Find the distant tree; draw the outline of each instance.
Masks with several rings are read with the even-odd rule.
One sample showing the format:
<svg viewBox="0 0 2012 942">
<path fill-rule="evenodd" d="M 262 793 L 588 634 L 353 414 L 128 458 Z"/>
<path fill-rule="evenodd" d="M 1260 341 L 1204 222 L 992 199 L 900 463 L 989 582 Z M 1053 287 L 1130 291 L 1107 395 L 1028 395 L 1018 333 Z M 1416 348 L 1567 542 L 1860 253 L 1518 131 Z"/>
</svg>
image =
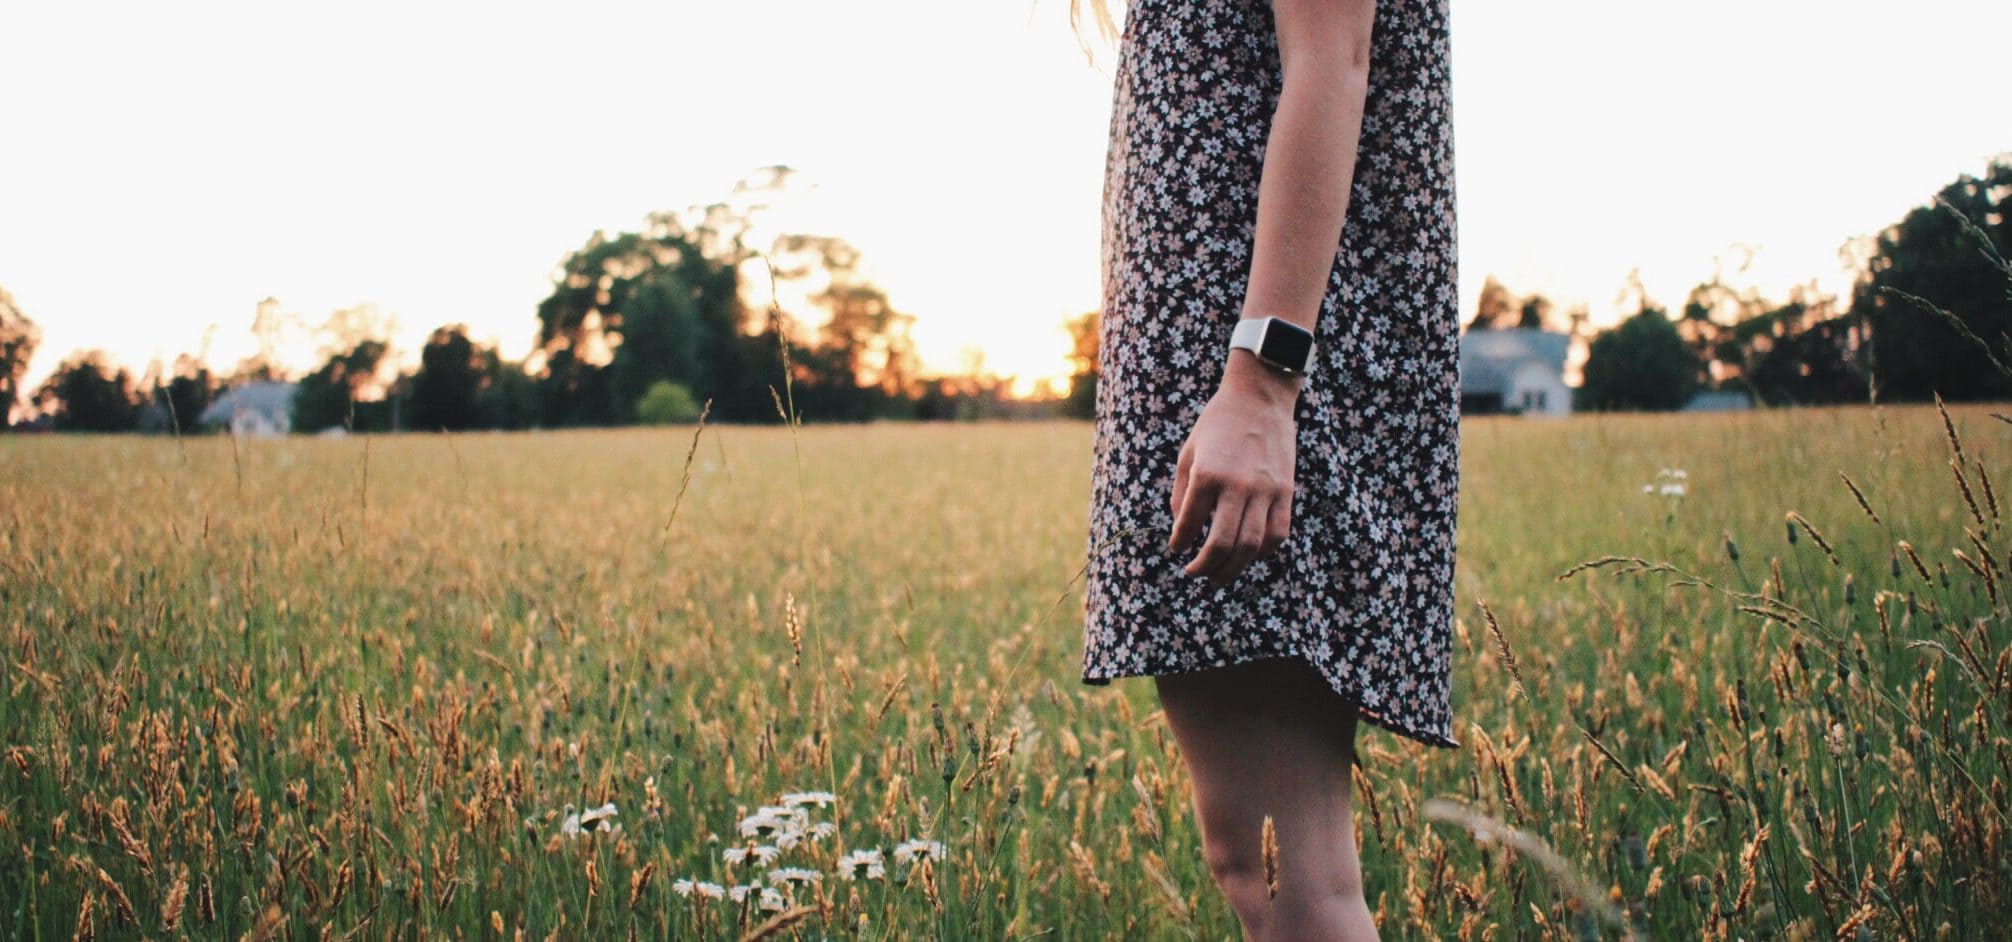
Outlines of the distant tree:
<svg viewBox="0 0 2012 942">
<path fill-rule="evenodd" d="M 465 325 L 437 327 L 421 350 L 421 366 L 410 382 L 410 426 L 416 429 L 458 431 L 478 427 L 483 421 L 482 396 L 492 380 L 491 367 L 494 358 L 467 336 Z"/>
<path fill-rule="evenodd" d="M 20 382 L 40 340 L 40 330 L 20 309 L 11 295 L 4 288 L 0 288 L 0 431 L 5 431 L 10 425 L 12 414 L 20 398 Z"/>
<path fill-rule="evenodd" d="M 1798 298 L 1735 326 L 1736 335 L 1751 336 L 1748 326 L 1756 324 L 1769 326 L 1765 344 L 1751 342 L 1743 346 L 1742 376 L 1756 398 L 1774 404 L 1823 404 L 1863 400 L 1867 385 L 1851 354 L 1857 345 L 1856 322 L 1850 317 L 1834 316 L 1827 303 L 1809 304 Z"/>
<path fill-rule="evenodd" d="M 611 387 L 624 420 L 635 417 L 634 406 L 651 390 L 667 382 L 686 389 L 706 379 L 703 353 L 710 344 L 715 325 L 708 323 L 700 308 L 704 293 L 687 282 L 684 275 L 662 272 L 640 280 L 630 292 L 618 322 L 621 342 L 613 353 Z M 702 278 L 719 276 L 719 272 L 707 272 L 703 264 L 696 264 L 698 271 L 684 273 Z"/>
<path fill-rule="evenodd" d="M 1555 305 L 1541 293 L 1519 297 L 1492 274 L 1485 279 L 1473 316 L 1466 324 L 1466 330 L 1484 330 L 1522 328 L 1535 329 L 1552 329 Z"/>
<path fill-rule="evenodd" d="M 709 258 L 676 216 L 659 213 L 650 217 L 644 231 L 610 236 L 598 232 L 563 262 L 552 292 L 538 307 L 544 374 L 540 383 L 550 425 L 611 425 L 634 420 L 633 406 L 653 383 L 667 379 L 704 393 L 732 383 L 718 372 L 736 367 L 739 357 L 721 347 L 741 340 L 738 274 L 725 259 Z"/>
<path fill-rule="evenodd" d="M 240 361 L 230 375 L 228 383 L 233 386 L 248 382 L 284 381 L 289 373 L 284 364 L 284 350 L 289 348 L 288 335 L 304 329 L 303 319 L 299 314 L 284 312 L 278 299 L 268 297 L 258 302 L 251 331 L 257 346 L 256 352 Z M 327 355 L 332 356 L 342 351 L 328 351 Z"/>
<path fill-rule="evenodd" d="M 481 428 L 514 430 L 533 428 L 539 423 L 541 414 L 536 382 L 525 370 L 522 364 L 504 361 L 493 347 L 484 347 L 485 370 L 492 380 L 477 399 L 481 418 L 479 424 Z"/>
<path fill-rule="evenodd" d="M 1069 393 L 1062 408 L 1065 415 L 1077 418 L 1095 418 L 1096 389 L 1100 374 L 1101 342 L 1100 311 L 1091 311 L 1068 321 L 1066 325 L 1071 337 L 1072 343 L 1069 359 L 1071 370 Z"/>
<path fill-rule="evenodd" d="M 313 332 L 318 342 L 317 354 L 324 360 L 351 351 L 365 341 L 395 336 L 399 330 L 396 317 L 384 313 L 376 303 L 365 302 L 354 306 L 333 311 Z M 296 315 L 287 315 L 285 327 L 304 330 L 304 319 Z M 269 299 L 261 307 L 277 304 Z"/>
<path fill-rule="evenodd" d="M 795 233 L 773 237 L 764 247 L 752 243 L 769 200 L 787 190 L 794 170 L 774 165 L 738 182 L 727 200 L 680 214 L 653 213 L 639 232 L 597 233 L 562 262 L 551 293 L 539 306 L 540 335 L 532 362 L 542 422 L 553 425 L 606 425 L 635 421 L 637 403 L 660 381 L 684 386 L 722 422 L 779 421 L 776 399 L 792 400 L 803 418 L 856 418 L 909 413 L 920 361 L 909 333 L 914 317 L 894 309 L 885 292 L 863 276 L 857 249 L 835 236 Z M 754 310 L 745 298 L 753 294 L 769 299 L 763 310 Z M 784 348 L 793 374 L 784 376 Z"/>
<path fill-rule="evenodd" d="M 1992 360 L 2012 364 L 2012 239 L 2012 159 L 2002 157 L 1991 162 L 1982 177 L 1964 175 L 1938 192 L 1936 205 L 1917 208 L 1880 235 L 1852 296 L 1851 314 L 1869 325 L 1871 354 L 1868 365 L 1879 399 L 1922 400 L 1936 393 L 1949 400 L 1999 399 L 2012 397 L 2012 378 L 1994 367 Z"/>
<path fill-rule="evenodd" d="M 1472 319 L 1468 322 L 1467 329 L 1474 330 L 1503 328 L 1513 326 L 1519 313 L 1517 300 L 1512 292 L 1491 274 L 1485 280 L 1477 302 L 1477 309 Z"/>
<path fill-rule="evenodd" d="M 639 423 L 650 425 L 682 424 L 697 421 L 702 407 L 687 388 L 666 379 L 653 384 L 635 406 Z"/>
<path fill-rule="evenodd" d="M 179 434 L 193 434 L 199 431 L 198 419 L 218 392 L 219 383 L 205 364 L 194 356 L 185 355 L 177 357 L 172 375 L 167 382 L 156 386 L 152 398 L 168 412 L 172 429 Z"/>
<path fill-rule="evenodd" d="M 912 401 L 919 361 L 910 333 L 915 317 L 895 310 L 884 290 L 865 276 L 861 251 L 841 237 L 790 233 L 777 240 L 773 257 L 783 262 L 775 275 L 782 284 L 813 288 L 804 298 L 824 315 L 811 344 L 793 353 L 804 382 L 798 394 L 802 412 L 808 419 L 858 421 L 891 414 L 912 415 Z"/>
<path fill-rule="evenodd" d="M 58 430 L 96 432 L 124 432 L 134 428 L 140 402 L 135 393 L 133 378 L 124 366 L 115 366 L 106 352 L 93 350 L 79 353 L 64 361 L 37 392 L 36 401 L 42 412 L 55 414 L 55 426 Z"/>
<path fill-rule="evenodd" d="M 1698 385 L 1697 358 L 1664 312 L 1653 305 L 1645 305 L 1637 314 L 1592 339 L 1583 369 L 1583 382 L 1578 394 L 1580 408 L 1603 410 L 1674 410 L 1686 404 Z"/>
<path fill-rule="evenodd" d="M 293 402 L 292 427 L 298 431 L 311 432 L 339 425 L 356 431 L 389 429 L 390 424 L 387 406 L 358 409 L 367 393 L 382 392 L 386 386 L 379 374 L 389 352 L 388 342 L 368 338 L 346 352 L 332 356 L 318 369 L 301 380 Z M 378 395 L 368 398 L 382 400 Z"/>
<path fill-rule="evenodd" d="M 1517 327 L 1531 329 L 1546 329 L 1550 323 L 1553 306 L 1551 302 L 1541 294 L 1534 294 L 1523 299 L 1519 308 L 1520 312 L 1516 323 Z"/>
</svg>

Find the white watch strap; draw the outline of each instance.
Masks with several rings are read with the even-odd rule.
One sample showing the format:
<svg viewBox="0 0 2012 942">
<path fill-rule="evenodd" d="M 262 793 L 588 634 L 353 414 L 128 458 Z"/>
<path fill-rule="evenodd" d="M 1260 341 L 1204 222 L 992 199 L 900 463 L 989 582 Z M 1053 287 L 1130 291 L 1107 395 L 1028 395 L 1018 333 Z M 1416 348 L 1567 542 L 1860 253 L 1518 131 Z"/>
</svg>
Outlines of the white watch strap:
<svg viewBox="0 0 2012 942">
<path fill-rule="evenodd" d="M 1229 345 L 1231 349 L 1240 348 L 1250 350 L 1255 354 L 1260 351 L 1266 322 L 1273 318 L 1267 317 L 1240 319 L 1233 329 Z M 1314 361 L 1314 351 L 1316 347 L 1310 342 L 1308 350 L 1308 368 Z"/>
<path fill-rule="evenodd" d="M 1263 334 L 1264 318 L 1246 318 L 1238 321 L 1233 330 L 1229 345 L 1233 349 L 1241 348 L 1257 352 Z"/>
</svg>

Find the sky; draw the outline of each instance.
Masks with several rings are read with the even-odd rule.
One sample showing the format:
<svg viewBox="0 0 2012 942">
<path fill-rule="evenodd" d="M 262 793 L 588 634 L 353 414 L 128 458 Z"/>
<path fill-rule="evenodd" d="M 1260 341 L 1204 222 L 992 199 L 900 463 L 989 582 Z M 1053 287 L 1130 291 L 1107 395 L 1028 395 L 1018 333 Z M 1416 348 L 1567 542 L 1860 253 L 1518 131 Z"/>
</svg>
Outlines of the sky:
<svg viewBox="0 0 2012 942">
<path fill-rule="evenodd" d="M 515 358 L 528 352 L 553 269 L 594 231 L 635 229 L 648 213 L 716 202 L 759 166 L 794 166 L 801 190 L 777 224 L 850 239 L 913 328 L 926 369 L 959 371 L 981 350 L 985 370 L 1032 379 L 1065 371 L 1066 320 L 1098 305 L 1100 197 L 1115 55 L 1086 59 L 1067 23 L 1067 0 L 657 0 L 651 3 L 195 3 L 11 3 L 0 11 L 0 284 L 44 331 L 29 388 L 73 350 L 97 347 L 134 366 L 203 348 L 224 368 L 254 349 L 250 326 L 262 298 L 314 325 L 339 309 L 376 304 L 409 360 L 432 327 L 459 321 Z M 1630 270 L 1667 306 L 1723 264 L 1729 280 L 1777 297 L 1802 282 L 1842 294 L 1851 282 L 1839 249 L 1890 224 L 1957 176 L 2012 148 L 2012 112 L 1998 106 L 2002 37 L 2012 34 L 2012 2 L 1928 0 L 1902 5 L 1836 0 L 1698 0 L 1685 4 L 1571 0 L 1451 0 L 1462 318 L 1488 275 L 1611 323 Z"/>
</svg>

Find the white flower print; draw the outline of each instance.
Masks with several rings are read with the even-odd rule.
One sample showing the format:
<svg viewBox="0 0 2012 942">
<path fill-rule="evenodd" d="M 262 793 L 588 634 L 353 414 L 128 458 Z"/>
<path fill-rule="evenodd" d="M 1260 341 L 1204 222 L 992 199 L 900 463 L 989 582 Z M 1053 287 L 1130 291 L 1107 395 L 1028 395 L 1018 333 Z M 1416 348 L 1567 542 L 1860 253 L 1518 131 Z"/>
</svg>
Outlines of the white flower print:
<svg viewBox="0 0 2012 942">
<path fill-rule="evenodd" d="M 1187 557 L 1165 552 L 1168 498 L 1178 449 L 1216 387 L 1246 288 L 1262 161 L 1281 81 L 1271 5 L 1238 0 L 1133 0 L 1127 8 L 1116 78 L 1103 199 L 1101 370 L 1097 391 L 1082 678 L 1092 684 L 1279 656 L 1303 657 L 1379 726 L 1432 745 L 1455 746 L 1450 699 L 1450 637 L 1459 448 L 1457 270 L 1446 0 L 1389 0 L 1376 6 L 1368 92 L 1349 211 L 1316 330 L 1316 361 L 1295 408 L 1298 437 L 1292 532 L 1278 552 L 1220 591 L 1178 571 Z"/>
</svg>

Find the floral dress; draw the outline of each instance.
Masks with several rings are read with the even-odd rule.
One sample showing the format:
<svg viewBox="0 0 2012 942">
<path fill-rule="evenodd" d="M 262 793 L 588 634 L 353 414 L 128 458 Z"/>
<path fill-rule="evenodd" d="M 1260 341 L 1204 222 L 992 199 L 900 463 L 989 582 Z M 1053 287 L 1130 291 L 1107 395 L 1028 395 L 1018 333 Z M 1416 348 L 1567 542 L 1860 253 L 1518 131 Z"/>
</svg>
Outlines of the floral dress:
<svg viewBox="0 0 2012 942">
<path fill-rule="evenodd" d="M 1446 0 L 1381 0 L 1375 13 L 1367 100 L 1346 220 L 1316 329 L 1316 360 L 1295 405 L 1297 440 L 1292 528 L 1287 541 L 1221 589 L 1180 570 L 1195 548 L 1167 553 L 1171 485 L 1180 448 L 1221 379 L 1229 335 L 1241 312 L 1248 277 L 1263 156 L 1281 82 L 1275 27 L 1268 0 L 1133 0 L 1126 14 L 1116 78 L 1103 203 L 1103 294 L 1090 513 L 1082 680 L 1101 685 L 1119 677 L 1184 672 L 1278 656 L 1302 657 L 1371 722 L 1429 745 L 1455 746 L 1448 693 L 1459 444 L 1455 217 Z"/>
</svg>

